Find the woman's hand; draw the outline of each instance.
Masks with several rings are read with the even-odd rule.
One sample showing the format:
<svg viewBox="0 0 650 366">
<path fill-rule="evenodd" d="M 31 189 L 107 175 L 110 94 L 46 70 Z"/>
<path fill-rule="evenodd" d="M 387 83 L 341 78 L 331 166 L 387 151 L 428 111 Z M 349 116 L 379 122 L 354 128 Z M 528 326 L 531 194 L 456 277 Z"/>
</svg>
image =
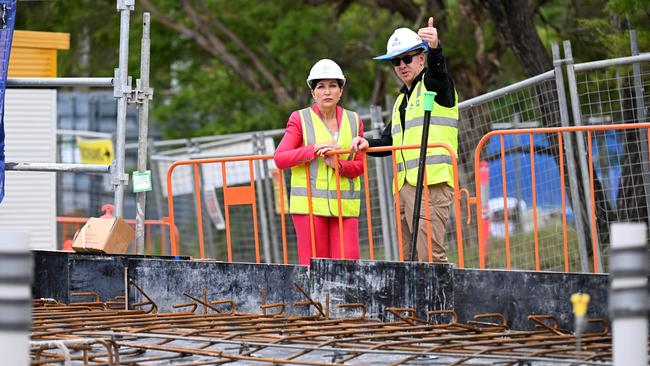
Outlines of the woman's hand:
<svg viewBox="0 0 650 366">
<path fill-rule="evenodd" d="M 322 157 L 329 151 L 337 150 L 341 149 L 341 146 L 339 145 L 334 141 L 331 141 L 327 142 L 318 144 L 314 144 L 314 151 L 317 156 L 321 156 Z"/>
<path fill-rule="evenodd" d="M 326 165 L 333 169 L 335 169 L 335 165 L 336 163 L 335 159 L 335 155 L 324 156 L 324 161 Z M 340 162 L 338 162 L 339 166 L 339 174 L 341 171 L 341 166 Z"/>
</svg>

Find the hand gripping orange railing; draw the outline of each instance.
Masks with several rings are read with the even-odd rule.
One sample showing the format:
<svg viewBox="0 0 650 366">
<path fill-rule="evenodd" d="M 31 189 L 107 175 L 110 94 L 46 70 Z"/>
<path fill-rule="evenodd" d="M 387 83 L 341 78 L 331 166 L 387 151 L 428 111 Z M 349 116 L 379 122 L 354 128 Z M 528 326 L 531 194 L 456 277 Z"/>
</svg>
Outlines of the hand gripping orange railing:
<svg viewBox="0 0 650 366">
<path fill-rule="evenodd" d="M 569 272 L 569 263 L 566 208 L 566 198 L 564 172 L 563 133 L 587 132 L 590 196 L 591 221 L 590 226 L 593 253 L 598 253 L 598 244 L 594 188 L 594 173 L 592 143 L 592 131 L 643 129 L 648 129 L 650 152 L 650 123 L 631 123 L 627 124 L 597 125 L 525 129 L 501 130 L 489 132 L 481 138 L 475 150 L 474 161 L 476 199 L 472 201 L 477 205 L 476 210 L 477 220 L 481 220 L 482 207 L 481 192 L 479 178 L 479 166 L 481 159 L 481 151 L 492 136 L 500 136 L 502 181 L 504 204 L 504 218 L 506 261 L 506 267 L 510 270 L 511 263 L 510 242 L 509 242 L 507 193 L 504 140 L 504 135 L 528 134 L 530 139 L 530 147 L 529 152 L 531 161 L 532 193 L 534 236 L 534 249 L 535 267 L 538 272 L 540 268 L 537 208 L 535 169 L 534 134 L 557 134 L 561 192 L 564 263 L 564 270 Z M 479 265 L 481 269 L 485 269 L 487 241 L 485 234 L 479 227 L 478 233 L 479 247 Z M 593 258 L 594 273 L 599 271 L 599 265 L 596 254 Z"/>
<path fill-rule="evenodd" d="M 232 261 L 232 244 L 230 230 L 230 219 L 228 207 L 235 205 L 253 205 L 253 229 L 255 241 L 256 262 L 260 263 L 255 186 L 253 171 L 253 161 L 271 159 L 273 155 L 250 155 L 248 156 L 178 161 L 173 163 L 168 170 L 167 179 L 169 218 L 171 225 L 175 223 L 173 196 L 173 183 L 172 176 L 174 169 L 180 166 L 192 165 L 194 172 L 199 239 L 200 253 L 201 259 L 205 256 L 202 224 L 202 214 L 200 194 L 201 190 L 198 169 L 201 164 L 217 163 L 221 164 L 225 212 L 228 261 Z M 455 180 L 454 185 L 454 199 L 459 267 L 464 268 L 464 256 L 462 242 L 462 233 L 460 217 L 460 198 L 458 182 L 457 156 L 452 148 L 444 144 L 430 144 L 429 147 L 443 148 L 450 152 Z M 250 184 L 242 187 L 227 187 L 227 171 L 226 164 L 230 162 L 241 162 L 246 160 L 249 164 L 250 178 Z M 343 231 L 340 179 L 338 168 L 338 154 L 350 154 L 351 150 L 337 150 L 326 154 L 335 156 L 335 169 L 339 226 L 339 234 L 341 257 L 345 259 L 345 247 Z M 368 240 L 370 259 L 375 260 L 374 242 L 372 232 L 372 219 L 368 171 L 367 166 L 367 158 L 364 153 L 363 161 L 364 169 L 364 184 L 368 230 Z M 280 178 L 279 183 L 280 209 L 282 232 L 283 262 L 288 264 L 286 225 L 284 197 L 284 181 Z M 313 204 L 308 164 L 307 162 L 306 176 L 312 253 L 315 253 L 315 242 Z M 402 250 L 401 220 L 399 210 L 399 195 L 395 195 L 396 203 L 396 223 L 398 230 L 398 237 L 400 260 L 404 260 Z M 405 149 L 417 149 L 420 145 L 410 145 L 401 147 L 387 147 L 373 148 L 366 150 L 370 152 L 393 151 Z M 172 232 L 171 239 L 172 255 L 179 255 L 179 247 L 176 234 Z M 427 233 L 429 241 L 429 252 L 431 252 L 431 237 L 430 228 L 427 224 Z M 395 160 L 393 158 L 393 170 L 397 172 Z M 430 217 L 427 209 L 426 218 Z M 397 185 L 396 173 L 394 181 Z M 280 177 L 284 176 L 280 170 Z"/>
<path fill-rule="evenodd" d="M 74 233 L 78 232 L 81 228 L 90 218 L 84 217 L 56 217 L 56 222 L 60 224 L 61 230 L 59 231 L 61 236 L 60 247 L 65 250 L 71 250 L 72 241 L 74 237 Z M 160 251 L 161 255 L 166 255 L 166 235 L 165 231 L 168 231 L 170 236 L 171 236 L 170 224 L 166 217 L 162 220 L 144 220 L 145 230 L 145 253 L 141 253 L 144 254 L 151 255 L 153 243 L 152 234 L 152 227 L 158 227 L 160 231 Z M 136 220 L 132 219 L 126 219 L 125 222 L 134 227 L 136 224 Z M 135 246 L 133 246 L 131 251 L 135 251 Z"/>
</svg>

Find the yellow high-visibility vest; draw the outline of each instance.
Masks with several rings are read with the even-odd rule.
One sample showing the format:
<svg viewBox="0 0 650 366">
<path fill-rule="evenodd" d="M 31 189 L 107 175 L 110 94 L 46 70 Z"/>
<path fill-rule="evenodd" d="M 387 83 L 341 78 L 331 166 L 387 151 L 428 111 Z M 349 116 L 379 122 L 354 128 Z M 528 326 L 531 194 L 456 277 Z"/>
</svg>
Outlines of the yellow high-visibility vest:
<svg viewBox="0 0 650 366">
<path fill-rule="evenodd" d="M 306 168 L 306 164 L 301 164 L 291 168 L 291 181 L 290 212 L 297 214 L 309 214 L 307 187 L 307 173 L 309 176 L 312 198 L 312 213 L 321 216 L 339 216 L 337 199 L 336 180 L 334 170 L 326 165 L 323 158 L 320 157 L 309 162 L 309 169 Z M 306 108 L 299 111 L 303 135 L 304 146 L 335 140 L 326 125 L 312 108 Z M 351 179 L 340 175 L 341 204 L 343 217 L 358 217 L 360 212 L 360 177 Z M 350 146 L 352 138 L 359 134 L 359 117 L 357 113 L 344 109 L 337 139 L 337 143 L 344 148 Z M 354 154 L 340 154 L 338 160 L 350 160 L 354 159 Z"/>
<path fill-rule="evenodd" d="M 416 145 L 421 145 L 424 116 L 424 93 L 426 89 L 423 78 L 417 84 L 411 96 L 407 101 L 405 117 L 404 132 L 400 120 L 399 106 L 404 98 L 403 92 L 399 95 L 394 105 L 392 114 L 391 131 L 393 146 Z M 451 107 L 445 107 L 434 102 L 434 107 L 431 113 L 431 117 L 428 138 L 428 143 L 444 143 L 450 146 L 457 155 L 458 147 L 458 97 L 455 91 L 455 104 Z M 428 185 L 446 182 L 449 186 L 454 187 L 454 179 L 451 155 L 446 148 L 428 148 L 426 155 L 426 181 Z M 398 191 L 406 181 L 413 186 L 417 186 L 417 180 L 419 156 L 419 149 L 395 150 L 397 166 Z"/>
</svg>

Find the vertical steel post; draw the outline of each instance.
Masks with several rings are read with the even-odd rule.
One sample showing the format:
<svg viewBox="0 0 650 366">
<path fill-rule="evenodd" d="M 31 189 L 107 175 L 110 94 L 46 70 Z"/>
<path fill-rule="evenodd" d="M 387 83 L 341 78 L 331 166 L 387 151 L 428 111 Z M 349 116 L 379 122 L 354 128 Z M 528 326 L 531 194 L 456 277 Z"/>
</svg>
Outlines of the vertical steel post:
<svg viewBox="0 0 650 366">
<path fill-rule="evenodd" d="M 616 223 L 611 226 L 610 272 L 609 305 L 609 312 L 612 319 L 612 329 L 613 361 L 615 366 L 635 366 L 648 365 L 648 321 L 647 317 L 648 305 L 648 255 L 646 223 Z"/>
<path fill-rule="evenodd" d="M 265 196 L 263 186 L 258 188 L 258 178 L 261 185 L 263 179 L 261 163 L 258 159 L 254 163 L 254 168 L 255 176 L 250 178 L 254 181 L 257 198 L 257 204 L 258 212 L 253 212 L 253 214 L 259 216 L 261 225 L 262 247 L 264 257 L 263 261 L 267 263 L 272 263 L 270 243 L 269 240 L 269 235 L 268 222 L 269 218 L 267 213 Z M 261 133 L 255 133 L 253 136 L 253 151 L 255 155 L 259 155 L 263 154 L 264 150 L 263 146 L 260 145 L 263 138 Z"/>
<path fill-rule="evenodd" d="M 392 206 L 390 198 L 391 194 L 386 187 L 385 180 L 387 175 L 387 170 L 384 163 L 385 158 L 374 159 L 376 166 L 376 172 L 381 220 L 382 242 L 384 246 L 386 260 L 394 260 L 394 255 L 393 246 L 397 244 L 391 229 L 394 225 L 390 219 L 390 207 Z M 370 105 L 371 127 L 373 131 L 377 131 L 376 134 L 379 135 L 384 127 L 381 109 L 378 105 Z"/>
<path fill-rule="evenodd" d="M 125 140 L 126 126 L 127 100 L 130 93 L 130 87 L 128 77 L 129 26 L 130 20 L 130 13 L 134 8 L 134 4 L 135 0 L 117 0 L 117 9 L 120 13 L 120 30 L 119 53 L 119 62 L 118 67 L 115 71 L 114 88 L 114 97 L 117 98 L 117 115 L 115 161 L 112 181 L 115 191 L 114 197 L 115 201 L 115 217 L 123 217 L 123 208 L 125 188 L 128 184 L 128 176 L 124 174 L 125 156 Z"/>
<path fill-rule="evenodd" d="M 262 170 L 265 176 L 262 182 L 265 194 L 266 202 L 266 209 L 270 231 L 271 249 L 273 257 L 269 262 L 276 263 L 282 263 L 283 259 L 280 252 L 280 243 L 278 237 L 277 227 L 275 221 L 275 211 L 274 207 L 275 202 L 272 184 L 272 175 L 269 166 L 269 160 L 267 159 L 261 161 Z M 262 133 L 261 148 L 262 148 L 261 155 L 266 152 L 265 142 L 266 136 Z"/>
<path fill-rule="evenodd" d="M 650 212 L 650 167 L 648 145 L 648 129 L 638 130 L 640 146 L 642 174 L 647 212 Z M 644 88 L 641 76 L 640 63 L 633 63 L 634 85 L 637 116 L 636 123 L 645 123 L 647 119 L 644 97 Z M 635 30 L 630 30 L 631 51 L 633 56 L 637 56 L 639 53 L 637 38 L 637 34 Z"/>
<path fill-rule="evenodd" d="M 567 67 L 567 77 L 569 85 L 569 90 L 575 127 L 582 125 L 582 118 L 580 108 L 580 102 L 578 94 L 577 85 L 570 41 L 564 41 L 563 44 L 565 59 Z M 591 202 L 591 192 L 589 177 L 589 170 L 587 160 L 587 146 L 584 140 L 583 132 L 577 132 L 577 139 L 580 169 L 582 176 L 582 181 L 584 192 L 584 202 L 587 205 Z M 598 240 L 597 229 L 596 231 L 596 238 L 590 238 L 596 241 L 596 249 L 593 255 L 598 268 L 596 272 L 601 273 L 603 272 L 600 250 L 600 244 Z M 593 216 L 595 213 L 587 206 L 587 210 L 590 221 L 586 226 L 579 226 L 578 231 L 582 230 L 586 227 L 590 227 L 591 223 L 595 221 Z M 574 211 L 577 218 L 578 212 Z M 589 230 L 590 234 L 593 231 Z"/>
<path fill-rule="evenodd" d="M 571 194 L 571 201 L 578 230 L 576 230 L 578 236 L 579 252 L 581 267 L 581 272 L 589 272 L 589 261 L 587 249 L 588 243 L 584 233 L 584 223 L 583 218 L 580 212 L 582 205 L 579 199 L 579 183 L 577 175 L 573 145 L 573 136 L 569 133 L 563 133 L 564 147 L 566 158 L 566 162 L 569 178 L 568 182 Z M 564 81 L 562 70 L 562 63 L 559 46 L 558 42 L 552 42 L 552 50 L 554 65 L 556 87 L 558 94 L 558 101 L 562 127 L 568 127 L 570 126 Z"/>
<path fill-rule="evenodd" d="M 215 258 L 216 254 L 214 250 L 214 231 L 213 229 L 214 225 L 211 218 L 207 215 L 203 215 L 203 226 L 204 232 L 207 236 L 207 240 L 208 241 L 204 240 L 204 246 L 205 256 L 208 258 Z M 214 189 L 213 187 L 209 188 L 205 181 L 202 165 L 199 165 L 198 174 L 199 172 L 200 187 L 202 187 L 202 207 L 208 207 L 208 198 L 205 193 L 206 189 Z"/>
<path fill-rule="evenodd" d="M 141 60 L 140 78 L 137 82 L 137 91 L 142 94 L 136 96 L 138 111 L 139 130 L 138 143 L 138 157 L 137 166 L 138 172 L 143 172 L 147 170 L 148 121 L 149 87 L 150 55 L 150 14 L 146 12 L 143 15 L 143 30 L 141 44 Z M 138 192 L 136 195 L 136 246 L 138 254 L 145 254 L 145 226 L 144 222 L 146 217 L 146 192 Z"/>
</svg>

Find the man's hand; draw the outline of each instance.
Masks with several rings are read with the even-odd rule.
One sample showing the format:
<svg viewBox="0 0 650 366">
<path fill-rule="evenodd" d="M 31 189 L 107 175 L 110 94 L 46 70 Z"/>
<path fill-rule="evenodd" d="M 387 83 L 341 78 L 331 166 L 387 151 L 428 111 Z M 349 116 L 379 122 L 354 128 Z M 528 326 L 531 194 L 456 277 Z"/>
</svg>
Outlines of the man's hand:
<svg viewBox="0 0 650 366">
<path fill-rule="evenodd" d="M 353 138 L 349 149 L 356 153 L 357 151 L 366 149 L 370 146 L 369 145 L 368 141 L 364 138 L 359 136 L 357 136 Z"/>
<path fill-rule="evenodd" d="M 434 20 L 431 16 L 428 21 L 428 27 L 418 29 L 418 34 L 422 40 L 428 42 L 429 48 L 438 48 L 439 44 L 438 33 L 437 35 L 437 30 L 434 26 Z"/>
</svg>

